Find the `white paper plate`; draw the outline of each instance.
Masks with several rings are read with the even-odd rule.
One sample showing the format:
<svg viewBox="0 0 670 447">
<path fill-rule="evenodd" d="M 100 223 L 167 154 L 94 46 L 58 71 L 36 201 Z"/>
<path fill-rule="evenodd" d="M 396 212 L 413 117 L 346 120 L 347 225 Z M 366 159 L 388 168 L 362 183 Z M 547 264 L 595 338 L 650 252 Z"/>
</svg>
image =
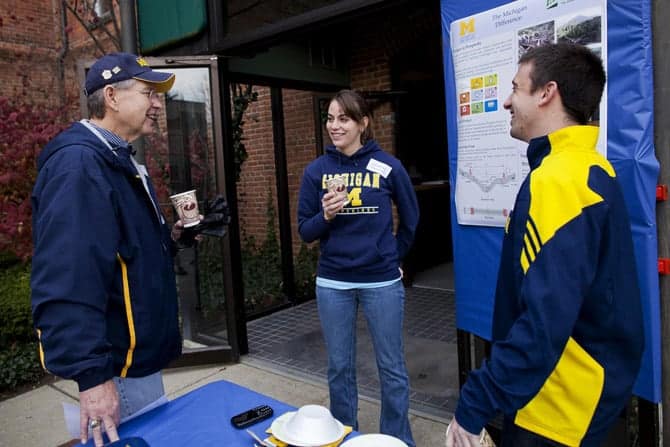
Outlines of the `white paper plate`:
<svg viewBox="0 0 670 447">
<path fill-rule="evenodd" d="M 345 442 L 339 447 L 408 447 L 407 444 L 397 438 L 383 434 L 362 434 Z"/>
<path fill-rule="evenodd" d="M 329 444 L 339 440 L 344 436 L 344 427 L 340 422 L 336 420 L 338 427 L 338 432 L 337 437 L 328 439 L 327 438 L 321 439 L 316 443 L 311 442 L 307 443 L 298 439 L 292 438 L 285 433 L 284 424 L 297 412 L 287 412 L 275 419 L 272 423 L 270 429 L 274 437 L 290 445 L 298 447 L 311 447 Z M 393 445 L 388 447 L 394 447 Z"/>
</svg>

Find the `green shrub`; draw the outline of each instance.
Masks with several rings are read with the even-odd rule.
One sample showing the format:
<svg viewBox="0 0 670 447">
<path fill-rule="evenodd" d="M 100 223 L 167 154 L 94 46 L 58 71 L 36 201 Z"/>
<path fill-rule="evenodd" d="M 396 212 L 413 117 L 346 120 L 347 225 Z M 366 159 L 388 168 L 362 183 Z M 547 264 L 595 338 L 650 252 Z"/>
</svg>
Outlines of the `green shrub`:
<svg viewBox="0 0 670 447">
<path fill-rule="evenodd" d="M 319 250 L 318 245 L 310 247 L 302 242 L 298 254 L 294 261 L 294 267 L 296 298 L 300 301 L 304 301 L 315 297 L 315 286 L 316 272 L 319 254 Z"/>
<path fill-rule="evenodd" d="M 241 246 L 245 307 L 248 316 L 268 309 L 274 306 L 285 303 L 287 299 L 283 293 L 283 283 L 281 249 L 280 242 L 277 237 L 276 213 L 271 188 L 267 191 L 266 206 L 266 220 L 265 239 L 259 244 L 254 236 L 246 234 L 242 224 L 242 242 Z M 318 246 L 309 246 L 301 242 L 298 254 L 294 258 L 294 265 L 295 297 L 289 297 L 300 302 L 314 297 L 315 289 L 316 268 L 319 254 Z"/>
<path fill-rule="evenodd" d="M 44 377 L 45 373 L 41 366 L 38 356 L 37 342 L 26 343 L 16 344 L 6 349 L 0 350 L 0 391 L 2 391 L 15 388 L 20 385 L 37 383 Z"/>
<path fill-rule="evenodd" d="M 253 235 L 247 235 L 242 226 L 242 243 L 241 249 L 245 307 L 248 315 L 267 309 L 284 301 L 282 293 L 282 278 L 280 245 L 277 236 L 277 230 L 275 218 L 275 208 L 273 202 L 272 190 L 268 187 L 266 199 L 266 234 L 262 243 L 258 243 Z"/>
<path fill-rule="evenodd" d="M 8 268 L 16 265 L 21 262 L 19 258 L 14 254 L 9 252 L 4 251 L 4 252 L 0 251 L 0 271 L 3 271 Z"/>
<path fill-rule="evenodd" d="M 0 256 L 2 263 L 0 273 L 0 391 L 15 389 L 19 385 L 37 383 L 45 374 L 39 361 L 36 338 L 33 328 L 30 301 L 30 265 L 13 262 L 8 258 Z"/>
<path fill-rule="evenodd" d="M 268 232 L 268 236 L 263 243 L 259 245 L 253 236 L 243 236 L 242 259 L 246 313 L 251 314 L 265 310 L 269 307 L 283 303 L 285 299 L 282 292 L 282 277 L 281 254 L 278 240 Z M 318 247 L 310 247 L 303 243 L 300 247 L 298 254 L 294 260 L 295 298 L 299 302 L 314 298 L 315 290 L 316 269 L 319 253 Z"/>
<path fill-rule="evenodd" d="M 30 265 L 15 264 L 0 271 L 0 349 L 5 349 L 16 343 L 24 343 L 36 340 L 35 334 L 33 329 L 30 300 Z"/>
<path fill-rule="evenodd" d="M 222 265 L 224 261 L 221 243 L 221 239 L 214 237 L 205 237 L 198 245 L 197 259 L 198 265 L 198 275 L 200 312 L 204 318 L 217 315 L 217 312 L 225 312 L 224 282 L 223 271 Z"/>
<path fill-rule="evenodd" d="M 281 260 L 278 241 L 275 237 L 266 238 L 264 242 L 259 246 L 253 236 L 245 236 L 243 240 L 242 253 L 242 259 L 245 305 L 247 312 L 251 314 L 280 303 L 284 300 L 282 293 L 282 281 Z"/>
</svg>

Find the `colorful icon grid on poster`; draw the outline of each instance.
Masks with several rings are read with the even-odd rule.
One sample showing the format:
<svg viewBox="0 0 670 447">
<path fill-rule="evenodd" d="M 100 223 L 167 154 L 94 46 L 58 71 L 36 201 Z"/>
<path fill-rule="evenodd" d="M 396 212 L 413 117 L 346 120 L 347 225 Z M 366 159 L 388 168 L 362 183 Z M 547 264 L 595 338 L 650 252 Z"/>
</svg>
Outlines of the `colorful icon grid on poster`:
<svg viewBox="0 0 670 447">
<path fill-rule="evenodd" d="M 459 113 L 461 117 L 476 114 L 494 112 L 499 110 L 498 85 L 498 73 L 491 73 L 483 76 L 477 76 L 470 78 L 470 82 L 469 89 L 459 92 Z"/>
</svg>

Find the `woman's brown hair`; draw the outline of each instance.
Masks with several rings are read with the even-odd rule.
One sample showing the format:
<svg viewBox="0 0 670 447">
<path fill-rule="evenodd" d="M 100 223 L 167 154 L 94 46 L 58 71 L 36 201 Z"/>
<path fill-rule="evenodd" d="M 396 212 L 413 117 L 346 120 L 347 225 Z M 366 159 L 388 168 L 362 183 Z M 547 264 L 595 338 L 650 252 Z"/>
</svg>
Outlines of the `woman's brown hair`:
<svg viewBox="0 0 670 447">
<path fill-rule="evenodd" d="M 345 89 L 341 90 L 332 97 L 331 102 L 336 101 L 340 106 L 345 114 L 346 115 L 357 123 L 362 124 L 364 116 L 368 118 L 368 123 L 361 135 L 361 144 L 364 144 L 368 141 L 374 138 L 372 127 L 372 112 L 366 100 L 358 93 L 352 90 Z"/>
</svg>

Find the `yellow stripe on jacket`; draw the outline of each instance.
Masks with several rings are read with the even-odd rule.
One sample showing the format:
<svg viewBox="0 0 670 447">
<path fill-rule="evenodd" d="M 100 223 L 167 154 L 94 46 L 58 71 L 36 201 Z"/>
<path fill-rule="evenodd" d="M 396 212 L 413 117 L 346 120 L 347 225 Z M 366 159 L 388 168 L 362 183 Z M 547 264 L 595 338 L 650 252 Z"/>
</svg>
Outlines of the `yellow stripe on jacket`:
<svg viewBox="0 0 670 447">
<path fill-rule="evenodd" d="M 609 162 L 592 149 L 587 149 L 594 146 L 598 135 L 597 128 L 589 128 L 589 126 L 573 126 L 550 134 L 551 154 L 544 159 L 539 167 L 530 173 L 530 193 L 529 219 L 538 231 L 536 235 L 528 223 L 524 238 L 525 250 L 519 255 L 524 274 L 539 254 L 540 247 L 548 242 L 561 227 L 582 213 L 582 209 L 603 201 L 601 196 L 588 188 L 588 178 L 591 167 L 596 165 L 602 167 L 612 178 L 616 175 Z M 571 147 L 569 140 L 583 142 L 586 149 Z M 562 156 L 563 151 L 569 152 L 569 156 Z"/>
<path fill-rule="evenodd" d="M 571 447 L 578 447 L 588 428 L 600 398 L 604 384 L 604 370 L 571 336 L 555 369 L 534 398 L 523 408 L 516 413 L 515 424 L 528 430 Z"/>
<path fill-rule="evenodd" d="M 48 370 L 46 366 L 45 359 L 45 355 L 41 339 L 42 334 L 40 329 L 38 329 L 37 328 L 39 357 L 42 368 L 48 373 L 51 374 Z"/>
<path fill-rule="evenodd" d="M 130 341 L 126 357 L 126 361 L 119 377 L 126 377 L 128 370 L 132 364 L 133 360 L 133 355 L 136 344 L 136 340 L 133 315 L 131 302 L 131 298 L 127 270 L 127 266 L 119 254 L 117 254 L 117 258 L 120 264 L 122 273 L 123 292 L 125 309 L 127 318 L 130 340 Z"/>
</svg>

